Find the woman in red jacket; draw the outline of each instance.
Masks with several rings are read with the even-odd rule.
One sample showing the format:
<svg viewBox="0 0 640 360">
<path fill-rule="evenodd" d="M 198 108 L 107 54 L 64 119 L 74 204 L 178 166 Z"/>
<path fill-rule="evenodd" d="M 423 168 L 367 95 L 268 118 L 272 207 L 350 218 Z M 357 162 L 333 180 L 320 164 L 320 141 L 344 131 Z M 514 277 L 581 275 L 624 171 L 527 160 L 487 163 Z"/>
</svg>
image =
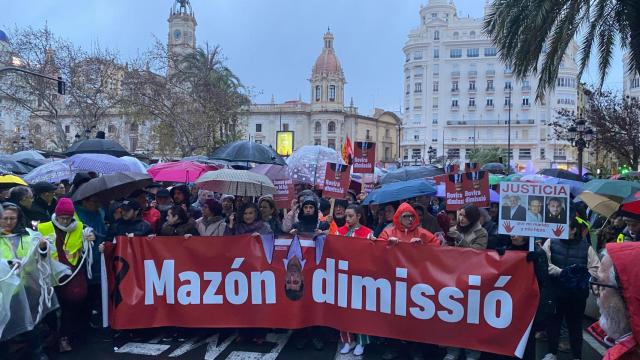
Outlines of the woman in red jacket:
<svg viewBox="0 0 640 360">
<path fill-rule="evenodd" d="M 346 221 L 345 225 L 339 228 L 336 234 L 348 237 L 352 237 L 368 239 L 372 238 L 373 230 L 361 224 L 365 223 L 364 215 L 364 211 L 362 207 L 358 205 L 352 204 L 347 207 L 345 211 L 345 217 Z M 364 349 L 367 344 L 371 343 L 371 339 L 368 335 L 358 334 L 354 334 L 340 331 L 340 338 L 344 345 L 340 351 L 341 354 L 348 354 L 352 349 L 355 356 L 360 356 L 364 353 Z"/>
<path fill-rule="evenodd" d="M 437 238 L 430 232 L 421 227 L 420 226 L 420 219 L 413 207 L 407 203 L 402 203 L 398 208 L 393 219 L 393 225 L 385 228 L 378 238 L 381 240 L 386 240 L 392 243 L 404 242 L 430 244 L 435 245 L 439 245 Z"/>
</svg>

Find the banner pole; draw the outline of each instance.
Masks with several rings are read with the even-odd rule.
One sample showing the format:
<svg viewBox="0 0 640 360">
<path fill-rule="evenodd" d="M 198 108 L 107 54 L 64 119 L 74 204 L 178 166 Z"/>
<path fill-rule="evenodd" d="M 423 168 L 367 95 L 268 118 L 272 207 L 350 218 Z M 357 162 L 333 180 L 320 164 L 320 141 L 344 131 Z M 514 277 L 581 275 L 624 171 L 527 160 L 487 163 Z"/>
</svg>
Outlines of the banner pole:
<svg viewBox="0 0 640 360">
<path fill-rule="evenodd" d="M 101 300 L 102 310 L 102 324 L 104 328 L 109 327 L 108 318 L 108 282 L 106 270 L 106 265 L 104 255 L 105 254 L 101 253 L 101 296 L 102 302 Z"/>
<path fill-rule="evenodd" d="M 530 236 L 529 239 L 529 252 L 533 252 L 534 250 L 535 244 L 535 240 L 533 236 Z"/>
</svg>

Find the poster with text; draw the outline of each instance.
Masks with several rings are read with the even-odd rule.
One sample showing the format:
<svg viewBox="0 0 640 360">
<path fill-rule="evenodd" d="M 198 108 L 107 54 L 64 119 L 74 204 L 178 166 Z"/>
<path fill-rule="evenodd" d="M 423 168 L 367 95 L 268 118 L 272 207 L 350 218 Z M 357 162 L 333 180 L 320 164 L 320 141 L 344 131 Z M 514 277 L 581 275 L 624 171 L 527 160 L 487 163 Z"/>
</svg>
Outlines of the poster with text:
<svg viewBox="0 0 640 360">
<path fill-rule="evenodd" d="M 348 165 L 332 163 L 327 163 L 326 167 L 323 191 L 323 195 L 330 198 L 343 199 L 345 198 L 350 184 L 350 166 Z"/>
<path fill-rule="evenodd" d="M 278 209 L 287 209 L 291 207 L 291 201 L 293 200 L 295 192 L 293 182 L 291 179 L 277 179 L 273 181 L 276 191 L 276 192 L 273 196 L 274 200 Z"/>
<path fill-rule="evenodd" d="M 475 205 L 478 207 L 488 207 L 490 198 L 488 178 L 488 173 L 484 171 L 471 172 L 445 175 L 445 198 L 446 210 L 453 211 L 460 209 L 469 204 Z"/>
<path fill-rule="evenodd" d="M 368 142 L 356 141 L 354 144 L 353 173 L 374 173 L 375 156 L 375 152 L 376 144 L 372 142 Z"/>
<path fill-rule="evenodd" d="M 499 234 L 516 235 L 539 237 L 568 239 L 569 234 L 569 198 L 570 190 L 569 185 L 555 185 L 538 183 L 502 182 L 500 186 Z"/>
</svg>

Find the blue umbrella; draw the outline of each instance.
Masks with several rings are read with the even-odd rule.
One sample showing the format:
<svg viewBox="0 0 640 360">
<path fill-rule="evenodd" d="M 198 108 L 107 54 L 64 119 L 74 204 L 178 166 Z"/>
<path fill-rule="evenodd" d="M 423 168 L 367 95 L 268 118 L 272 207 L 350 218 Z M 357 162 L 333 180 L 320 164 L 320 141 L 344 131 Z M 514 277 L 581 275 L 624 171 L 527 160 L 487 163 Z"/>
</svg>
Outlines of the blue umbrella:
<svg viewBox="0 0 640 360">
<path fill-rule="evenodd" d="M 374 190 L 364 199 L 363 204 L 368 205 L 373 203 L 380 204 L 403 200 L 424 195 L 435 195 L 437 191 L 435 187 L 425 179 L 415 179 L 407 181 L 390 183 Z"/>
<path fill-rule="evenodd" d="M 64 160 L 63 161 L 79 171 L 93 171 L 100 174 L 109 174 L 119 172 L 126 172 L 131 171 L 131 168 L 127 162 L 128 161 L 110 155 L 90 153 L 91 154 L 76 154 Z"/>
<path fill-rule="evenodd" d="M 66 163 L 62 160 L 58 160 L 47 163 L 36 168 L 24 176 L 23 179 L 27 182 L 32 184 L 41 181 L 46 181 L 50 183 L 57 183 L 63 180 L 71 180 L 78 170 L 73 168 L 71 164 Z"/>
<path fill-rule="evenodd" d="M 570 180 L 568 179 L 551 177 L 543 181 L 545 184 L 560 185 L 570 185 L 570 192 L 573 196 L 577 196 L 584 191 L 583 190 L 586 183 L 580 181 Z"/>
</svg>

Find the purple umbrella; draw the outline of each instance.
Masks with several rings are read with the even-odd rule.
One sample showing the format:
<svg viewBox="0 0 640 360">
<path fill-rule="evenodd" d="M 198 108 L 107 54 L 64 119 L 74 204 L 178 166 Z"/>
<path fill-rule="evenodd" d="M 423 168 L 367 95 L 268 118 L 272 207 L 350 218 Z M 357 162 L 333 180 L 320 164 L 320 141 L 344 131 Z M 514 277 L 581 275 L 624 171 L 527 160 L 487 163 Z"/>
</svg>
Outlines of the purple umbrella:
<svg viewBox="0 0 640 360">
<path fill-rule="evenodd" d="M 126 172 L 131 171 L 130 165 L 124 160 L 110 155 L 102 154 L 76 154 L 64 160 L 63 161 L 79 171 L 93 171 L 100 174 L 110 174 L 118 172 Z"/>
</svg>

